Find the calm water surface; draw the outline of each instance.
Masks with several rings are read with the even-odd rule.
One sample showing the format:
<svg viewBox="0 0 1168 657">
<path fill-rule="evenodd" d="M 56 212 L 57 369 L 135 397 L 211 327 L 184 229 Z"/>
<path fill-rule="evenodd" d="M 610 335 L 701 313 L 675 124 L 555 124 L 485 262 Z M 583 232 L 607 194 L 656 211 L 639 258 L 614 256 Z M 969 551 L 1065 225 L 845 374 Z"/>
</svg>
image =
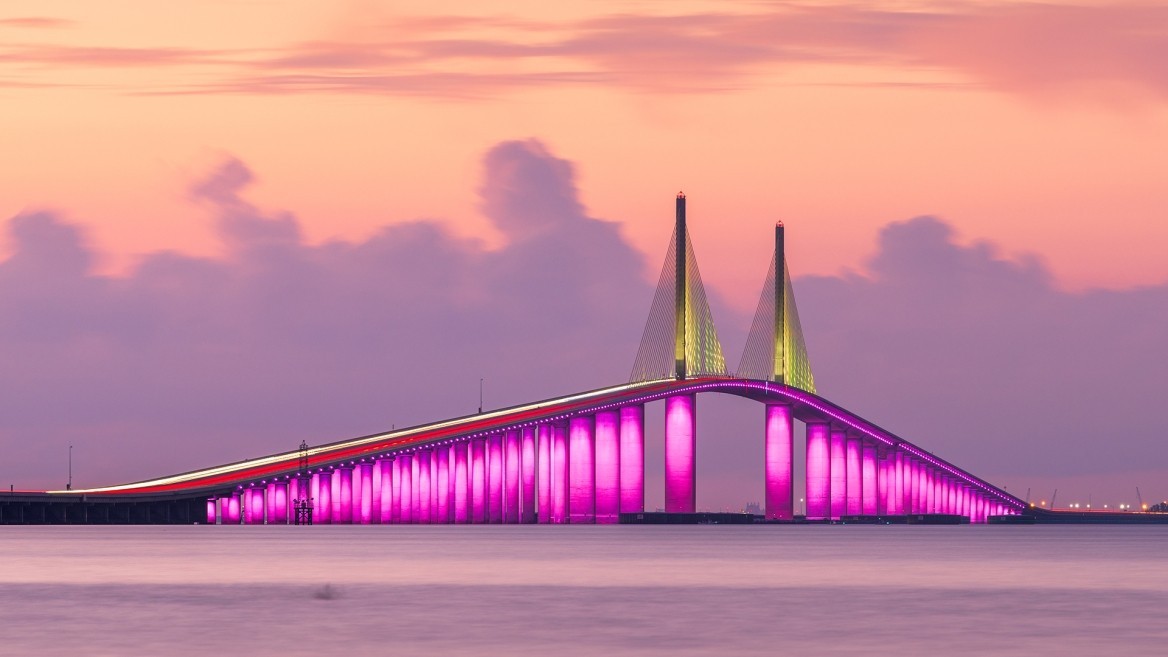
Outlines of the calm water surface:
<svg viewBox="0 0 1168 657">
<path fill-rule="evenodd" d="M 246 655 L 250 656 L 475 655 L 635 656 L 678 655 L 1168 655 L 1168 527 L 679 526 L 314 527 L 0 527 L 0 655 Z"/>
</svg>

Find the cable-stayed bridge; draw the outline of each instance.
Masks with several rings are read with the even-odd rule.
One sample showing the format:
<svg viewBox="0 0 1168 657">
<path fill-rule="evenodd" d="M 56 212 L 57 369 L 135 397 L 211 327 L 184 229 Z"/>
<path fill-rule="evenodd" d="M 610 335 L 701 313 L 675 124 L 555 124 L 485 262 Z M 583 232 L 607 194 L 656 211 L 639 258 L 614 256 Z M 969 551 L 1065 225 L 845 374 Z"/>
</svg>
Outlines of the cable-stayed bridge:
<svg viewBox="0 0 1168 657">
<path fill-rule="evenodd" d="M 724 393 L 752 399 L 763 406 L 765 521 L 894 522 L 910 519 L 976 523 L 1029 519 L 1045 521 L 1117 520 L 1118 514 L 1056 514 L 1043 511 L 817 395 L 785 256 L 784 227 L 776 225 L 774 252 L 742 358 L 735 372 L 728 370 L 701 279 L 686 220 L 686 198 L 680 193 L 676 200 L 676 224 L 629 382 L 606 388 L 349 440 L 138 482 L 80 490 L 0 493 L 0 524 L 183 524 L 613 523 L 645 516 L 645 404 L 658 401 L 665 403 L 665 512 L 679 519 L 696 512 L 697 399 L 701 394 Z M 805 515 L 795 516 L 795 421 L 805 423 Z"/>
</svg>

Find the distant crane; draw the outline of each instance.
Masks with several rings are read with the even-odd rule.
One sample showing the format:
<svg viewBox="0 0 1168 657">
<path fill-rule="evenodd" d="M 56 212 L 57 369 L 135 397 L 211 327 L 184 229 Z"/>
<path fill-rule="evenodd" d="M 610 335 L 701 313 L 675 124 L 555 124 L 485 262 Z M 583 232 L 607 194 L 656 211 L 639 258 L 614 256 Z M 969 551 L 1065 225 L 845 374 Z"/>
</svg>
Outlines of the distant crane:
<svg viewBox="0 0 1168 657">
<path fill-rule="evenodd" d="M 1145 506 L 1142 499 L 1142 495 L 1138 486 L 1136 488 L 1137 493 L 1137 497 L 1140 505 L 1140 510 L 1142 511 L 1147 510 Z"/>
<path fill-rule="evenodd" d="M 1052 496 L 1051 501 L 1050 508 L 1052 511 L 1055 507 L 1055 500 L 1057 497 L 1058 489 L 1056 488 Z"/>
</svg>

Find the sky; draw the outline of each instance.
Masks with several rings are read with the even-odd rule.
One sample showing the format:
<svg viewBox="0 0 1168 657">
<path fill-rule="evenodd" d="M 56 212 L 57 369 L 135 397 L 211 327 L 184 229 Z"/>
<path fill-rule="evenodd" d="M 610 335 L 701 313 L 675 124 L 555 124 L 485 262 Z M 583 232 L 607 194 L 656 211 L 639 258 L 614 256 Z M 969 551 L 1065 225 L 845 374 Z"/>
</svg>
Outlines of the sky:
<svg viewBox="0 0 1168 657">
<path fill-rule="evenodd" d="M 8 0 L 0 8 L 0 478 L 18 488 L 60 487 L 69 443 L 79 486 L 117 483 L 465 413 L 477 407 L 478 379 L 485 376 L 488 407 L 625 381 L 672 228 L 672 196 L 681 189 L 689 196 L 690 227 L 729 362 L 736 363 L 768 262 L 771 225 L 781 219 L 816 380 L 823 395 L 1019 495 L 1070 501 L 1168 498 L 1168 421 L 1160 415 L 1168 306 L 1168 185 L 1168 9 L 1151 3 L 392 2 L 204 2 L 177 7 L 163 3 Z M 698 506 L 729 509 L 761 497 L 761 411 L 736 399 L 702 400 Z M 659 496 L 659 439 L 650 434 L 650 507 Z"/>
</svg>

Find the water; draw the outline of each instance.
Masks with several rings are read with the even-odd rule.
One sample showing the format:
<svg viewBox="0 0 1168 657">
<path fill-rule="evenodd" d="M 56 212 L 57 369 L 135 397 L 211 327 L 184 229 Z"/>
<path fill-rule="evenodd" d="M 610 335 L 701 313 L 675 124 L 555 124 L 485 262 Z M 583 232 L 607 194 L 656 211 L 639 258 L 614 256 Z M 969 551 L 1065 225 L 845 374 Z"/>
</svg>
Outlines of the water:
<svg viewBox="0 0 1168 657">
<path fill-rule="evenodd" d="M 0 656 L 217 655 L 227 656 L 500 655 L 577 656 L 804 655 L 1168 655 L 1168 562 L 1164 559 L 1168 527 L 661 526 L 316 527 L 0 527 Z"/>
</svg>

